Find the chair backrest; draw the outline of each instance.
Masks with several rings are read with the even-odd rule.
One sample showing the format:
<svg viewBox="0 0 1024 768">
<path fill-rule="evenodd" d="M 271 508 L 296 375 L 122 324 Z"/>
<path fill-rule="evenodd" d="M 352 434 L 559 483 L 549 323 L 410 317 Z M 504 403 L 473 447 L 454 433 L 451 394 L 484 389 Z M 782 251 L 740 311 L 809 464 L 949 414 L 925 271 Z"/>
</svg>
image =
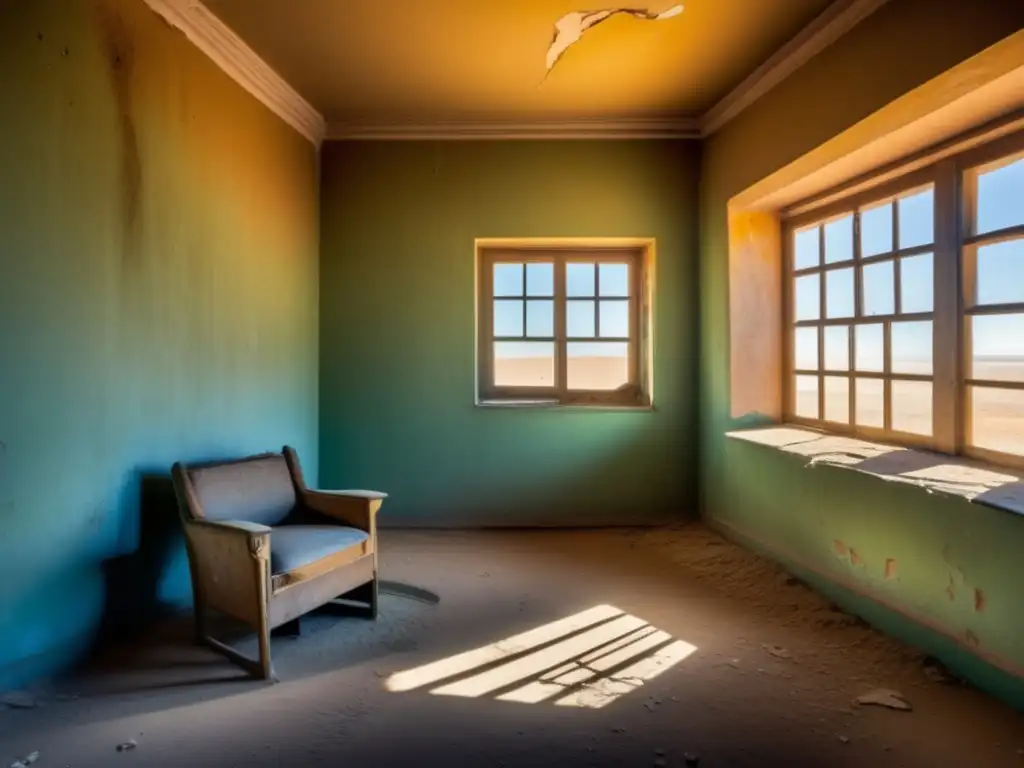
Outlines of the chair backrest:
<svg viewBox="0 0 1024 768">
<path fill-rule="evenodd" d="M 193 517 L 212 521 L 241 520 L 268 525 L 278 525 L 295 509 L 297 502 L 296 491 L 289 465 L 283 454 L 264 454 L 234 461 L 191 467 L 176 466 L 175 475 L 184 475 L 178 481 L 179 486 L 184 479 L 185 505 Z"/>
</svg>

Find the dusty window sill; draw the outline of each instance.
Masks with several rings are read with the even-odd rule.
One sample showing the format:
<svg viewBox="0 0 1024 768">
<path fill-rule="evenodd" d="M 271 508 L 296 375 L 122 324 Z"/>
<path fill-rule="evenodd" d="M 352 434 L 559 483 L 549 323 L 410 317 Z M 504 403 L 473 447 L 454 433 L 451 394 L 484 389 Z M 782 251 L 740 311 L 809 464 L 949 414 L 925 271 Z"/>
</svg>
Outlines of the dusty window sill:
<svg viewBox="0 0 1024 768">
<path fill-rule="evenodd" d="M 476 407 L 486 409 L 535 409 L 577 411 L 625 412 L 651 412 L 655 410 L 653 405 L 608 404 L 564 404 L 554 400 L 504 399 L 493 399 L 491 400 L 479 400 L 475 403 Z"/>
<path fill-rule="evenodd" d="M 823 465 L 849 469 L 876 477 L 885 481 L 902 483 L 919 487 L 925 491 L 958 498 L 1024 516 L 1024 477 L 1012 470 L 969 459 L 828 434 L 803 427 L 781 425 L 728 432 L 725 437 L 767 447 L 800 457 L 810 466 Z"/>
</svg>

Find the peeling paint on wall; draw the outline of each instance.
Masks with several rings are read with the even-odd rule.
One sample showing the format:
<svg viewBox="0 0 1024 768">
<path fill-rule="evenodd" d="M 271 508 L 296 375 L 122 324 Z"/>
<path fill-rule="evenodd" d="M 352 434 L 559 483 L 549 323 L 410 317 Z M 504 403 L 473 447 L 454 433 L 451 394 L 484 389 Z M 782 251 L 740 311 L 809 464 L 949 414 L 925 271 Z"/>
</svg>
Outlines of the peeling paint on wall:
<svg viewBox="0 0 1024 768">
<path fill-rule="evenodd" d="M 647 10 L 632 8 L 619 8 L 594 11 L 580 11 L 567 13 L 557 21 L 547 54 L 545 79 L 567 50 L 581 39 L 584 33 L 601 23 L 616 15 L 628 15 L 638 19 L 654 21 L 667 19 L 677 16 L 683 12 L 683 5 L 676 5 L 666 10 L 658 13 Z"/>
<path fill-rule="evenodd" d="M 884 573 L 884 578 L 887 580 L 892 580 L 897 578 L 897 567 L 898 565 L 896 560 L 892 558 L 888 558 L 885 562 Z"/>
</svg>

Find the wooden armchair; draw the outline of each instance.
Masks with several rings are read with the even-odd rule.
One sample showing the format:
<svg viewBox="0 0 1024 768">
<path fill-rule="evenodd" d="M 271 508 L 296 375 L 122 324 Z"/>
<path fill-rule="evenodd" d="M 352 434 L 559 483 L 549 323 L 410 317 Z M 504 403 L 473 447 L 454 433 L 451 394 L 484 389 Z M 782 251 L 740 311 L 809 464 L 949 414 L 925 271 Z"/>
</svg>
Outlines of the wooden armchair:
<svg viewBox="0 0 1024 768">
<path fill-rule="evenodd" d="M 184 529 L 192 579 L 197 638 L 256 676 L 275 680 L 270 651 L 271 630 L 297 624 L 300 615 L 340 599 L 356 604 L 367 617 L 376 618 L 378 601 L 376 515 L 387 494 L 370 491 L 323 491 L 307 489 L 295 450 L 285 446 L 282 452 L 258 455 L 237 460 L 193 466 L 176 463 L 171 472 Z M 248 658 L 207 633 L 206 609 L 213 609 L 248 624 L 257 632 L 259 646 L 259 661 Z"/>
</svg>

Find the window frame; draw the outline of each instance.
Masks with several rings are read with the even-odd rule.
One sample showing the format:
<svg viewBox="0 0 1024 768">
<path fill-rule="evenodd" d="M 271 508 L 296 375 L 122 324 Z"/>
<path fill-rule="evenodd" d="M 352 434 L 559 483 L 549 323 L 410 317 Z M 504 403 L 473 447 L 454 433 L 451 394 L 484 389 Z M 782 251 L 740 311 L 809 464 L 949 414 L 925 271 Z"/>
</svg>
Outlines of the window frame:
<svg viewBox="0 0 1024 768">
<path fill-rule="evenodd" d="M 650 408 L 652 404 L 651 390 L 650 321 L 651 290 L 650 248 L 642 244 L 606 245 L 554 245 L 524 241 L 512 244 L 488 245 L 477 242 L 476 318 L 477 334 L 477 405 L 614 407 L 619 408 Z M 615 390 L 569 390 L 567 379 L 567 345 L 575 342 L 618 342 L 627 344 L 627 383 Z M 554 345 L 554 384 L 548 387 L 501 386 L 494 383 L 494 344 L 502 341 L 549 342 Z M 493 292 L 494 265 L 503 263 L 553 263 L 554 287 L 552 296 L 528 296 L 524 277 L 523 295 L 494 297 Z M 495 337 L 493 326 L 493 307 L 495 299 L 520 300 L 524 302 L 523 337 Z M 569 338 L 567 334 L 567 301 L 576 298 L 595 301 L 595 337 Z M 629 302 L 629 337 L 600 337 L 600 304 L 601 300 Z M 554 313 L 554 333 L 550 338 L 526 336 L 525 304 L 529 299 L 552 300 Z M 601 297 L 597 270 L 600 263 L 625 263 L 630 265 L 629 294 L 625 297 Z M 595 288 L 593 297 L 566 297 L 565 266 L 572 263 L 595 263 Z"/>
<path fill-rule="evenodd" d="M 970 377 L 972 363 L 970 323 L 973 316 L 989 314 L 1024 314 L 1024 303 L 975 306 L 977 251 L 981 246 L 1007 240 L 1024 240 L 1024 224 L 980 235 L 974 233 L 978 177 L 991 168 L 1024 158 L 1024 130 L 1019 130 L 956 153 L 925 153 L 896 174 L 885 168 L 858 180 L 851 193 L 834 193 L 819 205 L 810 200 L 797 203 L 782 214 L 783 412 L 784 421 L 830 432 L 964 456 L 1013 467 L 1024 467 L 1024 456 L 973 446 L 970 391 L 972 383 L 1004 390 L 1024 391 L 1024 382 L 980 380 Z M 894 380 L 926 380 L 930 377 L 893 373 L 889 327 L 892 322 L 907 322 L 919 319 L 932 321 L 932 436 L 924 436 L 892 430 L 890 388 Z M 893 251 L 862 258 L 860 236 L 860 211 L 909 195 L 931 184 L 934 190 L 934 221 L 932 244 L 898 250 L 898 214 L 893 204 Z M 864 316 L 862 265 L 893 260 L 896 265 L 907 256 L 932 252 L 934 292 L 932 313 L 901 315 L 899 266 L 894 266 L 894 308 L 893 314 Z M 796 416 L 794 331 L 801 321 L 795 319 L 795 280 L 802 274 L 821 274 L 819 318 L 805 325 L 818 328 L 818 419 Z M 825 381 L 824 329 L 831 325 L 849 326 L 849 371 L 831 373 L 848 377 L 849 423 L 828 422 L 824 417 Z M 854 271 L 854 316 L 829 320 L 826 311 L 826 272 L 851 267 Z M 884 380 L 884 428 L 856 425 L 856 381 L 859 377 Z M 884 324 L 883 372 L 857 371 L 854 344 L 856 326 Z M 824 224 L 854 212 L 853 260 L 829 264 L 824 259 Z M 794 271 L 795 233 L 820 224 L 818 266 Z"/>
</svg>

